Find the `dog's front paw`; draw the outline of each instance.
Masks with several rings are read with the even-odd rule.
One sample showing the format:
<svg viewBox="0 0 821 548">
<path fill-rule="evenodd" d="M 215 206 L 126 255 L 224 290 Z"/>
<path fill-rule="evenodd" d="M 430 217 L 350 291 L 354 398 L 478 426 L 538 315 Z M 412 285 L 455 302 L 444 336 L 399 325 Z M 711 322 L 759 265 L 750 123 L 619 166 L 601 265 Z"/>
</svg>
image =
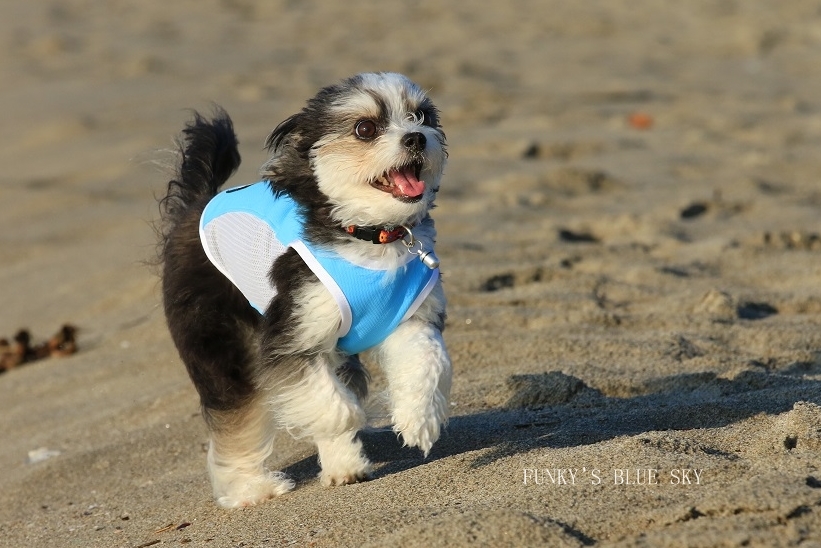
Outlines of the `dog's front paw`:
<svg viewBox="0 0 821 548">
<path fill-rule="evenodd" d="M 288 492 L 294 488 L 294 483 L 281 472 L 266 471 L 262 475 L 244 478 L 240 481 L 237 477 L 227 486 L 219 491 L 215 488 L 215 494 L 219 505 L 225 508 L 237 508 L 251 506 L 261 503 Z"/>
<path fill-rule="evenodd" d="M 345 485 L 371 480 L 371 467 L 369 462 L 368 464 L 359 468 L 345 471 L 341 470 L 333 471 L 327 471 L 323 469 L 319 476 L 321 484 L 326 487 Z"/>
<path fill-rule="evenodd" d="M 355 432 L 347 432 L 335 437 L 316 440 L 319 455 L 319 459 L 322 470 L 319 476 L 321 483 L 326 487 L 356 483 L 370 479 L 371 463 L 363 453 L 361 441 L 355 437 Z"/>
<path fill-rule="evenodd" d="M 439 439 L 442 425 L 447 421 L 447 402 L 441 394 L 437 395 L 425 411 L 421 412 L 417 409 L 412 409 L 407 412 L 398 409 L 394 411 L 393 417 L 394 425 L 393 430 L 401 435 L 405 445 L 421 449 L 426 458 L 434 443 Z"/>
</svg>

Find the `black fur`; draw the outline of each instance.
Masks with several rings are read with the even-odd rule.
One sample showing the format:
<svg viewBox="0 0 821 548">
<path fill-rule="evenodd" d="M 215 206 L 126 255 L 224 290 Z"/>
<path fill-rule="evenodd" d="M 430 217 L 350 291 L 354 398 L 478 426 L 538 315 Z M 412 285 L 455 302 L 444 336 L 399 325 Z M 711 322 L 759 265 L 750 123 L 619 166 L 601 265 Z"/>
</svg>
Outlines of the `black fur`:
<svg viewBox="0 0 821 548">
<path fill-rule="evenodd" d="M 194 118 L 182 131 L 182 141 L 179 145 L 179 160 L 177 178 L 169 181 L 166 196 L 160 200 L 160 210 L 163 223 L 163 234 L 166 238 L 184 212 L 196 203 L 214 196 L 240 165 L 241 159 L 238 150 L 238 141 L 234 132 L 232 121 L 225 111 L 217 106 L 212 120 L 208 121 L 195 111 Z"/>
<path fill-rule="evenodd" d="M 330 85 L 320 90 L 301 111 L 280 123 L 266 139 L 265 145 L 271 154 L 271 159 L 261 168 L 274 193 L 288 193 L 301 207 L 301 213 L 305 216 L 306 238 L 315 244 L 328 244 L 354 239 L 338 226 L 331 215 L 331 206 L 327 197 L 320 190 L 310 166 L 310 152 L 316 142 L 334 129 L 332 123 L 339 124 L 338 120 L 328 112 L 329 106 L 347 89 L 357 86 L 361 78 L 355 76 L 336 85 Z M 440 129 L 438 110 L 427 97 L 418 108 L 423 115 L 425 124 Z M 388 110 L 384 98 L 376 93 L 371 93 L 380 113 Z M 355 120 L 350 120 L 352 127 Z"/>
<path fill-rule="evenodd" d="M 239 166 L 238 142 L 229 116 L 219 107 L 210 119 L 195 113 L 181 134 L 177 172 L 160 203 L 161 220 L 159 254 L 162 266 L 163 300 L 170 333 L 200 397 L 203 413 L 210 431 L 208 460 L 215 497 L 225 507 L 254 504 L 292 488 L 294 484 L 265 469 L 264 461 L 272 448 L 274 426 L 282 426 L 311 437 L 318 447 L 323 484 L 335 485 L 366 480 L 372 467 L 351 433 L 364 426 L 365 414 L 361 406 L 370 378 L 360 359 L 333 347 L 341 317 L 325 312 L 332 296 L 293 247 L 277 257 L 267 273 L 277 293 L 261 315 L 239 290 L 209 259 L 200 241 L 200 219 L 205 208 Z M 279 124 L 265 141 L 271 157 L 261 170 L 272 195 L 286 194 L 295 201 L 303 218 L 303 237 L 310 244 L 367 256 L 383 254 L 386 264 L 396 264 L 405 250 L 399 246 L 379 249 L 350 235 L 339 224 L 358 217 L 344 208 L 361 205 L 363 214 L 384 223 L 413 225 L 421 242 L 432 242 L 435 232 L 426 208 L 432 207 L 429 198 L 416 206 L 385 205 L 385 212 L 374 209 L 358 192 L 334 207 L 316 177 L 338 167 L 333 165 L 335 149 L 356 159 L 355 128 L 363 115 L 386 126 L 400 116 L 408 128 L 403 142 L 384 142 L 387 147 L 398 145 L 398 164 L 385 173 L 398 187 L 402 184 L 392 170 L 417 168 L 417 179 L 429 160 L 438 182 L 446 153 L 435 107 L 411 84 L 392 75 L 366 75 L 324 88 L 298 113 Z M 440 285 L 436 298 L 430 300 L 396 338 L 421 345 L 422 351 L 409 361 L 428 393 L 429 404 L 417 410 L 415 395 L 402 411 L 413 419 L 402 422 L 401 434 L 427 453 L 446 418 L 451 365 L 439 336 L 431 333 L 431 327 L 442 329 L 444 316 Z M 399 112 L 390 112 L 396 96 L 381 97 L 369 80 L 382 78 L 408 100 Z M 391 371 L 404 362 L 404 349 L 399 344 L 382 346 L 381 364 Z M 361 91 L 372 94 L 380 115 L 369 110 L 337 108 Z M 335 200 L 352 182 L 345 178 L 322 180 L 322 186 Z M 431 138 L 440 140 L 434 157 L 424 155 Z M 351 139 L 339 143 L 341 148 L 317 148 L 335 139 Z M 429 365 L 421 362 L 430 355 L 438 361 Z M 389 139 L 401 139 L 403 135 L 392 132 Z"/>
<path fill-rule="evenodd" d="M 317 97 L 309 101 L 306 107 L 299 113 L 290 117 L 278 125 L 266 140 L 266 145 L 271 155 L 271 159 L 263 168 L 263 173 L 275 193 L 287 193 L 301 206 L 301 213 L 305 218 L 306 238 L 317 244 L 326 244 L 349 237 L 331 218 L 331 206 L 327 197 L 320 190 L 310 166 L 309 154 L 312 146 L 328 130 L 322 122 L 330 118 L 323 113 L 327 106 L 317 100 L 328 89 L 335 89 L 335 85 L 321 91 Z"/>
<path fill-rule="evenodd" d="M 308 353 L 284 356 L 292 335 L 294 307 L 293 296 L 302 284 L 317 278 L 294 250 L 290 249 L 273 264 L 270 276 L 277 288 L 277 295 L 263 317 L 251 307 L 245 297 L 208 259 L 203 250 L 199 237 L 199 218 L 208 202 L 240 165 L 238 142 L 229 116 L 218 108 L 210 121 L 195 111 L 193 120 L 184 128 L 180 145 L 180 160 L 177 177 L 168 183 L 168 193 L 160 202 L 162 225 L 161 252 L 164 307 L 171 335 L 200 397 L 205 416 L 209 421 L 209 411 L 226 411 L 243 407 L 253 395 L 256 388 L 254 380 L 268 368 L 295 367 L 309 359 Z M 312 174 L 301 173 L 306 161 L 296 159 L 284 163 L 294 171 L 269 181 L 273 192 L 288 192 L 302 207 L 302 212 L 318 227 L 305 235 L 317 241 L 326 241 L 345 234 L 330 222 L 328 201 L 319 191 Z M 346 376 L 357 393 L 366 393 L 367 373 L 354 356 L 346 367 Z M 293 131 L 291 117 L 274 131 Z M 278 147 L 289 134 L 281 133 L 276 136 Z M 269 360 L 260 360 L 259 355 L 268 356 Z"/>
<path fill-rule="evenodd" d="M 205 409 L 225 410 L 239 407 L 254 391 L 251 368 L 254 357 L 248 348 L 247 339 L 260 323 L 259 315 L 230 281 L 211 264 L 201 246 L 199 236 L 199 219 L 204 207 L 240 164 L 238 144 L 230 119 L 224 111 L 218 109 L 212 120 L 207 120 L 197 113 L 183 131 L 178 176 L 168 184 L 168 195 L 160 201 L 162 223 L 163 298 L 169 329 Z"/>
</svg>

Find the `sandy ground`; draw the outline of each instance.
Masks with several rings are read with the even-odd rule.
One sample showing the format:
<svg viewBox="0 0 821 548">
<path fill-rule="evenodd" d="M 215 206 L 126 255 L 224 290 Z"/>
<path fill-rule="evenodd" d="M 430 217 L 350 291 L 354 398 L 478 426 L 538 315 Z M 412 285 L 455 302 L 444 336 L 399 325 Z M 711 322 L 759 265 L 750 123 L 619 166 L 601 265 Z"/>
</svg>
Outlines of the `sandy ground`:
<svg viewBox="0 0 821 548">
<path fill-rule="evenodd" d="M 0 545 L 57 547 L 238 546 L 821 546 L 821 184 L 821 12 L 816 1 L 699 0 L 688 2 L 643 1 L 373 2 L 57 0 L 0 3 L 0 337 L 27 326 L 40 341 L 68 321 L 80 327 L 80 351 L 72 357 L 39 361 L 0 375 Z M 158 280 L 144 263 L 154 256 L 155 195 L 161 193 L 173 138 L 194 108 L 207 110 L 213 100 L 234 117 L 245 162 L 234 184 L 256 181 L 264 136 L 322 86 L 365 69 L 402 71 L 427 88 L 440 107 L 451 155 L 435 215 L 450 306 L 446 338 L 454 363 L 453 418 L 429 459 L 401 446 L 389 431 L 373 430 L 362 435 L 377 468 L 374 481 L 327 490 L 318 484 L 316 457 L 309 446 L 282 435 L 270 462 L 297 480 L 297 490 L 265 505 L 229 513 L 212 502 L 204 465 L 206 435 L 196 396 L 168 336 L 159 304 Z"/>
</svg>

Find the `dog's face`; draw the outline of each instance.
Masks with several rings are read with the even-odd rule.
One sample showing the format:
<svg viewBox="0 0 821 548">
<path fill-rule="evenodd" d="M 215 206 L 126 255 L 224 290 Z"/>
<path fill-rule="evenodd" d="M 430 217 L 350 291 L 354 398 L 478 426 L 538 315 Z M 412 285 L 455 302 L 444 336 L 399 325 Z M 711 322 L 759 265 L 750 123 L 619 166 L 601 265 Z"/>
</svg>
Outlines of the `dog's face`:
<svg viewBox="0 0 821 548">
<path fill-rule="evenodd" d="M 341 225 L 384 225 L 415 224 L 423 218 L 432 205 L 446 161 L 445 137 L 439 124 L 437 109 L 419 87 L 404 76 L 392 73 L 369 73 L 356 76 L 320 91 L 301 112 L 280 124 L 269 137 L 267 143 L 273 154 L 262 173 L 273 179 L 301 179 L 301 183 L 283 183 L 298 201 L 312 201 L 305 186 L 306 176 L 310 175 L 316 186 L 313 192 L 319 191 L 332 206 L 332 217 Z"/>
</svg>

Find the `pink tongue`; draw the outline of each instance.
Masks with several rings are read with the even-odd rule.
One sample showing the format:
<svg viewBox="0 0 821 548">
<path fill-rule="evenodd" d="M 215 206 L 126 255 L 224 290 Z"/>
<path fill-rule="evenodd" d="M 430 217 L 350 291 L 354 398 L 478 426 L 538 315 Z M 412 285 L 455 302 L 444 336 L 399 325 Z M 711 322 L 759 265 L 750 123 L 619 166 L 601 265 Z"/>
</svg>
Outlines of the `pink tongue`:
<svg viewBox="0 0 821 548">
<path fill-rule="evenodd" d="M 422 195 L 425 190 L 425 182 L 417 179 L 413 167 L 407 167 L 400 170 L 390 170 L 389 175 L 396 188 L 394 195 L 397 191 L 402 195 L 409 197 L 416 197 Z"/>
</svg>

